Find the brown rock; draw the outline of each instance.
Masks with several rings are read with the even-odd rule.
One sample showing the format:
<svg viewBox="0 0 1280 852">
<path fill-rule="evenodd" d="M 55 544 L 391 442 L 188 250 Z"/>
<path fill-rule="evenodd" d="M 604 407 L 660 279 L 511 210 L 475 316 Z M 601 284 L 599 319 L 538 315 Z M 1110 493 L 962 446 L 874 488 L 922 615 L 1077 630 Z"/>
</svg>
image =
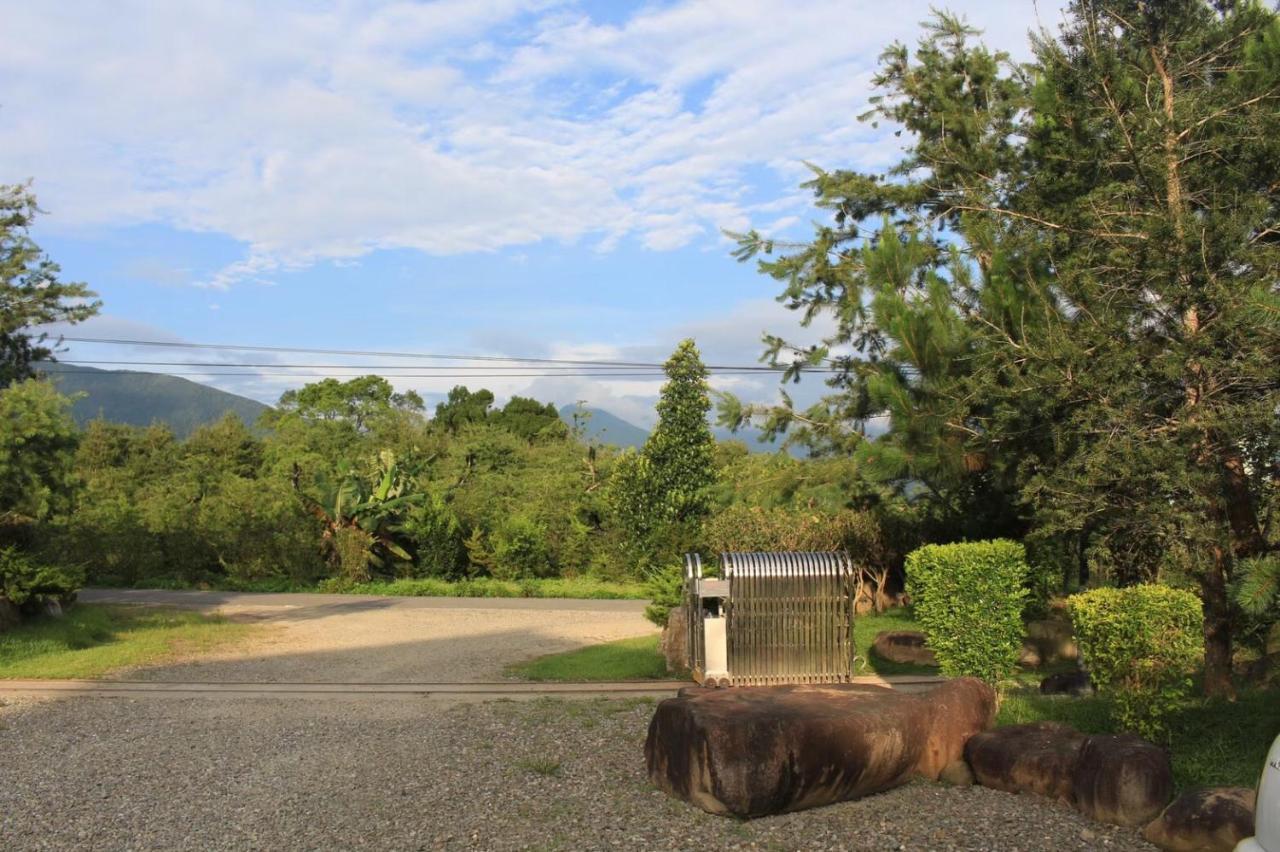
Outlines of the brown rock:
<svg viewBox="0 0 1280 852">
<path fill-rule="evenodd" d="M 923 633 L 914 631 L 880 631 L 873 640 L 872 651 L 881 658 L 894 663 L 936 666 L 937 661 L 933 651 L 926 646 L 926 638 Z"/>
<path fill-rule="evenodd" d="M 1042 663 L 1042 657 L 1037 647 L 1028 641 L 1024 641 L 1023 646 L 1019 654 L 1018 665 L 1024 668 L 1038 668 Z"/>
<path fill-rule="evenodd" d="M 660 703 L 651 722 L 645 748 L 649 777 L 656 786 L 711 813 L 747 818 L 798 810 L 856 798 L 896 786 L 918 775 L 936 781 L 943 769 L 961 757 L 967 738 L 991 725 L 997 704 L 993 690 L 981 681 L 968 678 L 951 681 L 925 693 L 911 694 L 852 685 L 806 685 L 691 691 Z"/>
<path fill-rule="evenodd" d="M 1168 806 L 1161 815 L 1147 825 L 1142 836 L 1149 842 L 1169 852 L 1231 852 L 1242 839 L 1253 836 L 1256 795 L 1253 789 L 1237 787 L 1196 789 L 1185 793 Z"/>
<path fill-rule="evenodd" d="M 1072 782 L 1076 809 L 1091 818 L 1103 822 L 1126 826 L 1145 825 L 1163 810 L 1173 792 L 1172 769 L 1167 751 L 1132 733 L 1117 736 L 1099 735 L 1088 737 L 1080 751 Z"/>
<path fill-rule="evenodd" d="M 974 776 L 968 765 L 962 758 L 947 765 L 939 775 L 939 781 L 952 786 L 972 786 L 974 782 Z"/>
<path fill-rule="evenodd" d="M 1069 620 L 1057 618 L 1028 621 L 1025 627 L 1026 643 L 1036 648 L 1043 663 L 1048 664 L 1058 662 L 1075 660 L 1078 656 L 1078 648 L 1074 640 L 1072 625 Z"/>
<path fill-rule="evenodd" d="M 666 625 L 661 635 L 659 648 L 665 659 L 667 671 L 674 673 L 685 673 L 688 669 L 688 641 L 687 610 L 685 606 L 678 606 L 670 609 Z"/>
<path fill-rule="evenodd" d="M 1068 672 L 1061 672 L 1047 676 L 1040 683 L 1039 690 L 1041 694 L 1050 695 L 1070 695 L 1078 697 L 1084 697 L 1094 694 L 1095 689 L 1087 672 L 1077 670 Z"/>
<path fill-rule="evenodd" d="M 1086 737 L 1069 726 L 1053 721 L 1003 727 L 976 735 L 965 746 L 965 757 L 978 784 L 1012 793 L 1030 792 L 1066 803 L 1073 802 L 1073 778 L 1080 752 Z"/>
</svg>

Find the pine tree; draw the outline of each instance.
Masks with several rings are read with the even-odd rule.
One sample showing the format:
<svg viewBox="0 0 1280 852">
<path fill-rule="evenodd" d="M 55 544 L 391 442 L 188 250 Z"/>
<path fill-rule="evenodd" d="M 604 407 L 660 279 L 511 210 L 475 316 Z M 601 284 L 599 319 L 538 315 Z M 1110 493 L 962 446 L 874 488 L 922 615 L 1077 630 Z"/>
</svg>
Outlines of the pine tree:
<svg viewBox="0 0 1280 852">
<path fill-rule="evenodd" d="M 609 501 L 638 558 L 645 563 L 670 561 L 679 555 L 668 551 L 689 541 L 688 531 L 708 510 L 708 489 L 714 482 L 714 440 L 706 419 L 711 407 L 706 369 L 693 340 L 683 340 L 663 367 L 668 378 L 659 395 L 657 425 L 639 452 L 623 454 L 615 464 L 608 492 Z"/>
<path fill-rule="evenodd" d="M 56 322 L 78 323 L 95 314 L 101 305 L 83 284 L 62 282 L 58 278 L 61 269 L 45 255 L 29 236 L 29 229 L 39 210 L 34 196 L 27 185 L 0 186 L 0 388 L 33 375 L 32 363 L 52 358 L 52 350 L 45 344 L 46 336 L 32 326 Z"/>
</svg>

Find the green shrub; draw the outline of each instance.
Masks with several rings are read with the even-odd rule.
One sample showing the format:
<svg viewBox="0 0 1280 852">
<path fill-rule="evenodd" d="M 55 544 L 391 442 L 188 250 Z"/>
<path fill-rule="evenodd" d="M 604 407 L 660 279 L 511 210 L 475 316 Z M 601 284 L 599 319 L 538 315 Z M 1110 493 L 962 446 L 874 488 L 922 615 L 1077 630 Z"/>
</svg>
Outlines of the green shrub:
<svg viewBox="0 0 1280 852">
<path fill-rule="evenodd" d="M 30 611 L 36 609 L 46 600 L 65 600 L 74 595 L 84 580 L 83 572 L 77 569 L 37 563 L 15 547 L 0 548 L 0 596 L 19 608 Z"/>
<path fill-rule="evenodd" d="M 1193 676 L 1203 659 L 1203 618 L 1200 600 L 1191 592 L 1158 585 L 1141 585 L 1122 588 L 1098 588 L 1067 599 L 1079 648 L 1096 686 L 1114 693 L 1113 713 L 1117 724 L 1153 739 L 1165 735 L 1165 718 L 1181 704 L 1191 690 Z"/>
<path fill-rule="evenodd" d="M 467 553 L 463 531 L 455 513 L 438 497 L 433 496 L 412 507 L 408 513 L 401 528 L 412 544 L 416 558 L 413 573 L 414 577 L 434 577 L 455 579 L 465 575 L 467 563 Z"/>
<path fill-rule="evenodd" d="M 546 528 L 525 516 L 515 515 L 505 520 L 492 535 L 493 561 L 491 572 L 495 578 L 506 580 L 549 577 L 555 572 L 548 547 Z"/>
<path fill-rule="evenodd" d="M 666 626 L 670 610 L 684 603 L 684 570 L 678 566 L 665 566 L 650 570 L 645 587 L 650 603 L 645 610 L 645 617 L 661 628 Z"/>
<path fill-rule="evenodd" d="M 917 620 L 923 625 L 929 647 L 934 651 L 944 676 L 975 676 L 994 684 L 1009 675 L 1016 665 L 1022 642 L 1023 628 L 1021 615 L 1027 594 L 1026 581 L 1029 570 L 1022 544 L 1010 540 L 988 541 L 926 546 L 913 551 L 906 559 L 907 582 Z"/>
<path fill-rule="evenodd" d="M 711 553 L 728 552 L 777 552 L 784 551 L 821 552 L 846 550 L 857 561 L 874 566 L 886 562 L 887 554 L 879 522 L 869 513 L 852 511 L 828 512 L 752 506 L 738 504 L 727 507 L 707 521 L 704 532 Z"/>
<path fill-rule="evenodd" d="M 370 580 L 370 565 L 373 541 L 369 533 L 357 526 L 342 526 L 332 532 L 331 553 L 342 580 L 352 583 L 362 583 Z"/>
</svg>

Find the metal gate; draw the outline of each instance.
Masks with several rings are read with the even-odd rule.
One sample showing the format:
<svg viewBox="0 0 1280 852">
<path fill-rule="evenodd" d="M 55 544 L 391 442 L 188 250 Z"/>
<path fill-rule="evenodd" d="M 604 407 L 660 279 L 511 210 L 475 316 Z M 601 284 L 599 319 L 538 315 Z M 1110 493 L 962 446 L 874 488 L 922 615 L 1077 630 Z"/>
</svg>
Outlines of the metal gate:
<svg viewBox="0 0 1280 852">
<path fill-rule="evenodd" d="M 695 553 L 685 557 L 690 667 L 698 681 L 727 685 L 846 682 L 853 676 L 854 652 L 852 637 L 854 571 L 846 553 L 724 553 L 719 556 L 723 580 L 703 578 L 700 558 Z M 714 660 L 723 660 L 723 671 L 715 664 L 708 670 L 708 643 Z M 715 646 L 722 634 L 724 648 L 721 656 Z"/>
</svg>

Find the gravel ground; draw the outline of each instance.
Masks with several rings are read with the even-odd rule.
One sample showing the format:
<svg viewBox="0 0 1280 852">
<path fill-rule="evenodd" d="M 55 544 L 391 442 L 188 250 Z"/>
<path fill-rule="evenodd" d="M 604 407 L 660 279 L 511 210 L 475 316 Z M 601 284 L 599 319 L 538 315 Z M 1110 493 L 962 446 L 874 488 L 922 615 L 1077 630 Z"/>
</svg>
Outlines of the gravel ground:
<svg viewBox="0 0 1280 852">
<path fill-rule="evenodd" d="M 338 599 L 320 595 L 278 596 L 295 604 L 263 605 L 274 596 L 208 595 L 220 603 L 204 608 L 232 618 L 260 623 L 266 628 L 249 643 L 237 644 L 186 663 L 120 673 L 121 678 L 168 681 L 381 683 L 394 682 L 470 682 L 503 680 L 505 666 L 525 659 L 606 641 L 658 632 L 642 615 L 643 605 L 624 602 L 501 600 L 489 607 L 480 601 L 426 601 L 409 598 Z"/>
<path fill-rule="evenodd" d="M 0 707 L 0 849 L 528 849 L 1151 850 L 1133 831 L 1091 823 L 1065 806 L 978 788 L 951 788 L 921 782 L 856 802 L 744 823 L 705 814 L 659 793 L 646 783 L 641 748 L 653 704 L 642 701 L 532 701 L 450 705 L 415 699 L 249 700 L 80 698 Z"/>
</svg>

